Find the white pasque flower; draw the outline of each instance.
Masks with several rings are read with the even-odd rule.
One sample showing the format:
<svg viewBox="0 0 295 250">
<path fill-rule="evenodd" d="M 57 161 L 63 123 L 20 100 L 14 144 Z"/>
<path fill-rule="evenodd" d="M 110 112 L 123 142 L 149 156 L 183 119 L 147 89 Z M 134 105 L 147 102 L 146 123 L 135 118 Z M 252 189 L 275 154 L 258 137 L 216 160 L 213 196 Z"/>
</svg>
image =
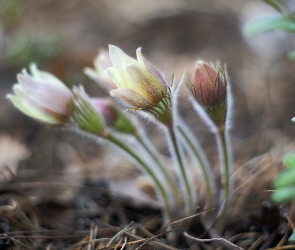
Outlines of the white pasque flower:
<svg viewBox="0 0 295 250">
<path fill-rule="evenodd" d="M 36 64 L 30 64 L 30 74 L 25 70 L 20 74 L 17 75 L 18 83 L 13 86 L 13 90 L 14 94 L 8 94 L 7 97 L 13 104 L 18 109 L 23 113 L 37 120 L 48 124 L 57 125 L 64 124 L 68 118 L 69 112 L 69 105 L 71 101 L 71 92 L 64 83 L 50 73 L 38 70 Z"/>
<path fill-rule="evenodd" d="M 110 92 L 111 95 L 120 99 L 132 106 L 139 109 L 152 109 L 166 96 L 168 89 L 166 82 L 161 72 L 153 65 L 148 61 L 145 58 L 142 54 L 141 47 L 136 50 L 137 60 L 130 57 L 119 48 L 110 44 L 109 49 L 109 53 L 113 66 L 107 69 L 108 74 L 111 76 L 118 89 L 115 89 Z"/>
</svg>

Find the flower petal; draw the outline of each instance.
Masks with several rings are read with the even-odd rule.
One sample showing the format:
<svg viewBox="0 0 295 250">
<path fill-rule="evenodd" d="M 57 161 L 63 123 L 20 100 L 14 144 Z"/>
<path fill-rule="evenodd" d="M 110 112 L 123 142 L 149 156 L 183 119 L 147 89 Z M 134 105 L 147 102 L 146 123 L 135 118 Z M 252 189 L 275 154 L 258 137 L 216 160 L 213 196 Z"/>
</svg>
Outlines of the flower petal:
<svg viewBox="0 0 295 250">
<path fill-rule="evenodd" d="M 160 101 L 162 100 L 163 96 L 166 92 L 167 91 L 158 80 L 149 73 L 142 65 L 136 64 L 131 64 L 126 67 L 126 74 L 125 72 L 127 87 L 132 89 L 136 92 L 143 96 L 148 100 L 155 105 L 156 104 Z"/>
<path fill-rule="evenodd" d="M 118 88 L 126 88 L 127 86 L 127 84 L 125 78 L 124 72 L 114 67 L 111 67 L 106 70 L 106 71 L 112 78 L 114 83 L 115 83 Z"/>
<path fill-rule="evenodd" d="M 67 88 L 63 82 L 58 79 L 58 78 L 51 74 L 47 72 L 39 70 L 36 65 L 37 64 L 30 64 L 30 71 L 32 75 L 36 80 L 40 80 L 48 82 L 52 85 L 62 89 L 67 89 Z"/>
<path fill-rule="evenodd" d="M 113 83 L 112 79 L 107 73 L 107 72 L 101 74 L 91 68 L 87 67 L 83 70 L 87 76 L 96 82 L 102 87 L 108 91 L 113 90 L 111 89 L 116 89 L 117 87 L 115 83 Z"/>
<path fill-rule="evenodd" d="M 66 88 L 65 89 L 61 88 L 56 88 L 56 86 L 51 86 L 51 82 L 37 81 L 31 77 L 25 75 L 19 74 L 18 79 L 23 92 L 24 92 L 23 96 L 25 95 L 29 95 L 29 97 L 41 106 L 46 107 L 46 109 L 53 111 L 51 112 L 59 113 L 62 115 L 67 115 L 68 111 L 68 107 L 67 107 L 70 97 L 70 90 Z"/>
<path fill-rule="evenodd" d="M 104 49 L 101 49 L 98 54 L 94 59 L 94 67 L 97 72 L 102 73 L 108 68 L 113 66 L 111 61 L 110 56 L 108 51 Z"/>
<path fill-rule="evenodd" d="M 7 97 L 13 104 L 13 105 L 23 113 L 37 120 L 50 124 L 59 124 L 60 122 L 60 120 L 49 114 L 47 114 L 43 111 L 29 104 L 26 100 L 27 99 L 20 98 L 16 95 L 9 94 Z"/>
<path fill-rule="evenodd" d="M 123 63 L 125 59 L 131 60 L 133 62 L 137 62 L 136 60 L 130 57 L 122 50 L 118 47 L 113 45 L 109 45 L 109 54 L 114 68 L 116 68 L 122 71 L 123 71 Z"/>
<path fill-rule="evenodd" d="M 151 108 L 154 106 L 153 103 L 152 103 L 144 97 L 135 91 L 131 89 L 128 89 L 125 88 L 121 89 L 117 89 L 113 90 L 110 92 L 111 96 L 116 97 L 120 99 L 134 107 L 138 108 L 147 109 Z"/>
<path fill-rule="evenodd" d="M 144 66 L 148 72 L 156 78 L 163 86 L 165 89 L 167 86 L 167 84 L 163 75 L 156 67 L 143 56 L 142 52 L 142 48 L 138 48 L 136 51 L 137 58 L 138 62 Z"/>
</svg>

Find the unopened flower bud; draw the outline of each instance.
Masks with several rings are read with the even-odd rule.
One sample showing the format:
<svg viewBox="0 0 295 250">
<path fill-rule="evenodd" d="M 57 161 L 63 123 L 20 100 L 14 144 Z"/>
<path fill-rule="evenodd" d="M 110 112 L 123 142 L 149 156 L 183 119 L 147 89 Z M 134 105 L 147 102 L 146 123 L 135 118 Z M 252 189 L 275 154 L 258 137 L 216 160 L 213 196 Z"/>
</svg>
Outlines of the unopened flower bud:
<svg viewBox="0 0 295 250">
<path fill-rule="evenodd" d="M 193 96 L 206 111 L 209 116 L 214 122 L 218 126 L 223 126 L 225 122 L 226 118 L 227 108 L 227 78 L 225 70 L 219 67 L 212 64 L 208 64 L 203 62 L 198 62 L 192 78 L 188 83 L 188 86 Z"/>
<path fill-rule="evenodd" d="M 57 78 L 51 74 L 44 71 L 38 70 L 35 64 L 30 64 L 30 75 L 27 71 L 23 70 L 22 74 L 17 75 L 18 83 L 13 86 L 14 94 L 8 94 L 7 97 L 13 104 L 18 109 L 25 114 L 39 121 L 52 125 L 62 125 L 67 122 L 69 114 L 69 104 L 71 101 L 71 93 L 67 86 Z"/>
<path fill-rule="evenodd" d="M 130 118 L 123 112 L 120 109 L 111 99 L 107 98 L 90 98 L 91 103 L 93 107 L 97 112 L 101 114 L 105 121 L 108 126 L 118 132 L 123 133 L 131 134 L 135 135 L 137 130 L 135 126 L 132 122 Z"/>
<path fill-rule="evenodd" d="M 85 92 L 81 85 L 80 88 L 74 87 L 72 91 L 72 102 L 70 106 L 70 120 L 69 120 L 71 124 L 85 132 L 99 136 L 104 137 L 106 133 L 106 129 L 104 121 L 100 114 L 93 108 L 89 96 Z"/>
</svg>

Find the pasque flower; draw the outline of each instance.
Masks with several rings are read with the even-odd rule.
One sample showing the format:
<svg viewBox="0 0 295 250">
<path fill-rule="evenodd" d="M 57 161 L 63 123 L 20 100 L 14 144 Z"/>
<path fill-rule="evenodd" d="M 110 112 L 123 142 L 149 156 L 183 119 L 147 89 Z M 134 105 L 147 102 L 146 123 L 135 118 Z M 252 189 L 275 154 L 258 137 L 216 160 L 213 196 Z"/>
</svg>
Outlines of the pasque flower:
<svg viewBox="0 0 295 250">
<path fill-rule="evenodd" d="M 137 60 L 130 57 L 119 48 L 110 44 L 109 49 L 109 53 L 113 66 L 107 69 L 108 74 L 111 76 L 118 89 L 113 89 L 110 93 L 113 97 L 117 97 L 135 108 L 145 110 L 152 109 L 164 99 L 168 92 L 168 87 L 161 72 L 142 56 L 141 48 L 136 50 Z"/>
<path fill-rule="evenodd" d="M 224 124 L 226 118 L 227 106 L 227 78 L 225 70 L 219 67 L 212 64 L 208 64 L 203 62 L 198 62 L 194 71 L 193 76 L 188 82 L 188 86 L 192 93 L 194 98 L 198 101 L 200 105 L 204 107 L 207 113 L 212 120 L 218 125 Z"/>
<path fill-rule="evenodd" d="M 13 104 L 18 109 L 25 114 L 35 119 L 48 124 L 57 125 L 65 124 L 69 114 L 69 105 L 71 98 L 71 91 L 66 86 L 66 85 L 53 75 L 44 71 L 38 70 L 35 64 L 30 64 L 30 74 L 25 70 L 17 76 L 18 83 L 13 86 L 14 94 L 8 94 L 7 97 Z"/>
<path fill-rule="evenodd" d="M 84 68 L 84 73 L 99 84 L 102 87 L 106 90 L 109 91 L 117 88 L 115 84 L 113 82 L 111 77 L 106 73 L 106 69 L 110 67 L 112 67 L 112 62 L 108 51 L 104 49 L 101 49 L 98 54 L 95 58 L 93 63 L 94 67 L 95 68 L 90 68 L 88 67 Z"/>
</svg>

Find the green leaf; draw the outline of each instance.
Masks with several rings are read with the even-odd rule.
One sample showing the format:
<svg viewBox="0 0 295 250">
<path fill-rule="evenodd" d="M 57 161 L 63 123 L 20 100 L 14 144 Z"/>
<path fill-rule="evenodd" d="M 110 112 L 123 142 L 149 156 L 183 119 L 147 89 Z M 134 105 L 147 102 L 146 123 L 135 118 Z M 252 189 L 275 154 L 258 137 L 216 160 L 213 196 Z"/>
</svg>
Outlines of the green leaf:
<svg viewBox="0 0 295 250">
<path fill-rule="evenodd" d="M 287 154 L 283 157 L 283 161 L 284 165 L 285 165 L 289 168 L 293 168 L 291 169 L 295 168 L 295 152 L 291 152 Z"/>
<path fill-rule="evenodd" d="M 292 60 L 295 60 L 295 50 L 293 50 L 288 53 L 288 58 Z"/>
<path fill-rule="evenodd" d="M 253 36 L 264 33 L 266 32 L 279 30 L 289 32 L 294 32 L 295 34 L 295 24 L 294 20 L 285 16 L 279 15 L 274 16 L 262 17 L 253 20 L 249 22 L 244 26 L 243 31 L 244 35 L 248 37 Z"/>
<path fill-rule="evenodd" d="M 276 190 L 277 189 L 284 187 L 290 186 L 294 184 L 295 184 L 295 169 L 288 169 L 279 173 L 275 178 L 273 182 L 273 186 Z"/>
<path fill-rule="evenodd" d="M 295 197 L 295 187 L 286 187 L 275 191 L 275 192 L 272 193 L 270 199 L 275 203 L 279 203 L 277 204 L 288 202 L 294 199 Z"/>
</svg>

